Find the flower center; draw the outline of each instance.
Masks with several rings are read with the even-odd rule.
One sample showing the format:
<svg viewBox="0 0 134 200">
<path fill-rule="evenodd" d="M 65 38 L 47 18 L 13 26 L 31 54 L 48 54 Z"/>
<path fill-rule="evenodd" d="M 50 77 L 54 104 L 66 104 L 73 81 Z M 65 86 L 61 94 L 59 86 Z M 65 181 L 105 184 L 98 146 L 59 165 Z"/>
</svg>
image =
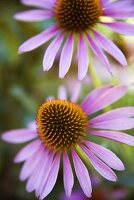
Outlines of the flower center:
<svg viewBox="0 0 134 200">
<path fill-rule="evenodd" d="M 59 26 L 61 28 L 67 31 L 77 32 L 81 32 L 89 30 L 92 27 L 99 21 L 99 17 L 100 17 L 102 13 L 102 9 L 101 5 L 100 0 L 56 0 L 54 11 L 55 19 Z"/>
<path fill-rule="evenodd" d="M 73 103 L 67 101 L 61 100 L 53 100 L 51 101 L 46 102 L 39 108 L 37 116 L 37 122 L 39 138 L 43 141 L 48 148 L 53 149 L 57 151 L 63 151 L 69 149 L 79 143 L 81 139 L 85 136 L 87 125 L 87 117 L 86 115 L 79 106 Z"/>
</svg>

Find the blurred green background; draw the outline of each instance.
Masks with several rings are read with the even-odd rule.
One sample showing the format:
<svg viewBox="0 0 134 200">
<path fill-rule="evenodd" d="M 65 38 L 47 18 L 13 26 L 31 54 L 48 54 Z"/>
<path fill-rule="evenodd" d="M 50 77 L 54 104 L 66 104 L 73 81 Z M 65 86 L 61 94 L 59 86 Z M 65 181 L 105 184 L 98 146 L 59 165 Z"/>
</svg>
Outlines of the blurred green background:
<svg viewBox="0 0 134 200">
<path fill-rule="evenodd" d="M 67 84 L 68 77 L 76 78 L 76 70 L 71 69 L 64 80 L 60 80 L 58 77 L 58 64 L 56 61 L 54 67 L 48 72 L 44 73 L 42 70 L 42 60 L 45 48 L 45 45 L 29 53 L 23 55 L 19 55 L 17 53 L 19 45 L 32 36 L 40 32 L 45 27 L 45 23 L 28 23 L 18 22 L 13 19 L 13 15 L 17 12 L 26 9 L 25 7 L 20 4 L 19 0 L 1 0 L 0 3 L 0 85 L 1 89 L 0 96 L 0 131 L 1 133 L 7 130 L 26 127 L 28 123 L 36 118 L 36 113 L 39 106 L 47 97 L 52 95 L 56 97 L 57 89 L 59 85 Z M 119 144 L 107 140 L 95 139 L 93 140 L 100 143 L 114 151 L 123 161 L 126 167 L 126 171 L 117 173 L 119 180 L 115 183 L 106 181 L 97 174 L 94 170 L 90 169 L 90 174 L 97 176 L 100 180 L 99 184 L 94 186 L 93 199 L 102 199 L 99 195 L 101 190 L 104 190 L 107 195 L 102 198 L 103 200 L 113 198 L 112 195 L 108 195 L 114 193 L 114 191 L 119 189 L 122 191 L 123 197 L 116 197 L 116 200 L 123 199 L 134 199 L 134 148 Z M 7 144 L 0 140 L 0 200 L 32 200 L 36 199 L 34 193 L 28 194 L 25 189 L 25 182 L 20 182 L 18 178 L 21 165 L 16 165 L 12 162 L 14 157 L 17 152 L 23 145 L 19 145 Z M 133 105 L 134 107 L 134 89 L 133 85 L 134 75 L 133 62 L 130 62 L 128 77 L 128 80 L 131 73 L 131 82 L 129 82 L 130 90 L 126 96 L 112 106 L 113 107 L 117 107 Z M 57 182 L 53 190 L 46 200 L 56 200 L 60 199 L 60 196 L 63 191 L 62 170 L 61 168 Z M 91 82 L 86 82 L 85 80 L 83 87 L 81 96 L 80 94 L 80 99 L 86 96 L 89 91 L 94 87 Z M 101 80 L 102 84 L 110 83 L 111 81 L 114 83 L 118 83 L 117 77 L 110 79 L 105 79 L 102 75 Z M 126 49 L 126 41 L 128 41 L 128 49 L 131 42 L 128 38 L 120 44 L 125 45 L 121 48 Z M 77 179 L 75 182 L 75 190 L 79 190 Z M 134 130 L 132 130 L 127 133 L 134 135 Z M 111 58 L 111 63 L 116 66 L 116 65 Z M 96 198 L 96 192 L 98 195 Z M 77 69 L 76 66 L 73 67 Z"/>
</svg>

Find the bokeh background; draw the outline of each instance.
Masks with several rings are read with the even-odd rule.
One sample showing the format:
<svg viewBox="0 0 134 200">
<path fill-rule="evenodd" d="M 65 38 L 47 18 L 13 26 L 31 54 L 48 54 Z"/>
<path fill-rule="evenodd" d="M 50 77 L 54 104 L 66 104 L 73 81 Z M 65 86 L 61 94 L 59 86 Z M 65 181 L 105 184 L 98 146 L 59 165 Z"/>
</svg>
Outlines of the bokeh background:
<svg viewBox="0 0 134 200">
<path fill-rule="evenodd" d="M 63 81 L 58 78 L 58 62 L 56 61 L 52 69 L 48 72 L 44 73 L 42 70 L 42 60 L 45 48 L 45 45 L 29 53 L 23 55 L 19 55 L 17 53 L 19 45 L 32 36 L 38 33 L 46 27 L 49 22 L 45 23 L 28 23 L 18 22 L 13 19 L 13 16 L 16 12 L 28 9 L 20 4 L 19 0 L 1 0 L 0 3 L 0 88 L 0 133 L 1 133 L 7 130 L 21 128 L 27 126 L 29 122 L 36 119 L 36 113 L 39 106 L 49 96 L 56 96 L 58 87 L 63 84 L 68 88 L 68 82 L 76 80 L 77 74 L 77 66 L 74 61 L 68 74 Z M 117 172 L 118 177 L 118 181 L 114 183 L 106 181 L 97 174 L 93 168 L 89 169 L 94 187 L 92 200 L 117 200 L 121 199 L 128 200 L 134 199 L 134 148 L 106 140 L 98 139 L 95 138 L 94 141 L 114 151 L 122 160 L 126 166 L 126 170 L 122 172 Z M 114 77 L 110 77 L 103 69 L 99 62 L 95 59 L 93 71 L 90 69 L 90 74 L 96 74 L 100 84 L 103 85 L 108 84 L 112 82 L 113 84 L 126 83 L 129 88 L 128 94 L 110 107 L 113 108 L 124 106 L 134 106 L 134 40 L 132 37 L 126 38 L 111 33 L 110 36 L 122 50 L 127 57 L 129 65 L 128 68 L 122 68 L 116 61 L 111 58 L 109 58 L 113 68 Z M 25 182 L 20 182 L 18 177 L 21 166 L 13 163 L 13 159 L 17 151 L 24 145 L 19 145 L 7 144 L 0 140 L 0 200 L 36 200 L 34 193 L 27 193 L 25 189 Z M 63 191 L 62 168 L 61 170 L 57 182 L 53 190 L 46 200 L 63 200 Z M 96 87 L 94 79 L 92 76 L 84 78 L 80 95 L 80 101 L 87 95 L 89 91 Z M 81 190 L 76 179 L 75 184 L 74 191 L 79 192 L 78 194 L 82 195 Z M 134 129 L 127 133 L 134 135 Z M 83 200 L 87 200 L 87 197 L 82 196 Z M 130 22 L 134 23 L 131 19 Z"/>
</svg>

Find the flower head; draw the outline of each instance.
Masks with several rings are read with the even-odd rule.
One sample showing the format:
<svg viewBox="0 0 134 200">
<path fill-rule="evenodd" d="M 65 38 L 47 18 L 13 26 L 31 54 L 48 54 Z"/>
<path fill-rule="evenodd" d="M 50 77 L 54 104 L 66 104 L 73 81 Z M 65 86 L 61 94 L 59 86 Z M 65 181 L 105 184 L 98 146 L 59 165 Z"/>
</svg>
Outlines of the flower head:
<svg viewBox="0 0 134 200">
<path fill-rule="evenodd" d="M 28 192 L 35 191 L 36 196 L 43 200 L 52 190 L 56 182 L 60 166 L 61 158 L 63 158 L 63 179 L 65 191 L 67 196 L 70 196 L 74 183 L 74 178 L 70 161 L 71 156 L 73 161 L 75 172 L 81 187 L 87 197 L 91 197 L 92 189 L 89 173 L 86 165 L 92 164 L 97 171 L 105 178 L 111 181 L 116 181 L 117 177 L 112 169 L 119 170 L 124 170 L 124 166 L 120 159 L 111 151 L 99 145 L 89 141 L 89 136 L 96 136 L 116 141 L 122 143 L 134 146 L 134 137 L 121 132 L 119 131 L 134 128 L 134 107 L 125 107 L 113 110 L 93 117 L 92 114 L 97 112 L 119 99 L 126 93 L 127 89 L 125 86 L 120 86 L 116 87 L 112 86 L 108 86 L 99 88 L 91 92 L 80 105 L 75 102 L 71 96 L 71 100 L 67 100 L 64 88 L 60 88 L 58 99 L 50 98 L 41 105 L 37 113 L 36 123 L 30 124 L 29 128 L 8 131 L 2 135 L 2 139 L 8 142 L 15 143 L 21 143 L 35 140 L 25 146 L 17 155 L 15 159 L 15 163 L 24 162 L 20 175 L 20 180 L 27 180 L 26 188 Z"/>
<path fill-rule="evenodd" d="M 52 40 L 45 53 L 43 60 L 43 67 L 44 71 L 48 71 L 52 66 L 57 53 L 64 42 L 61 52 L 59 66 L 59 77 L 63 78 L 68 71 L 70 67 L 73 55 L 74 49 L 74 40 L 76 35 L 78 37 L 77 48 L 78 74 L 78 79 L 81 80 L 84 78 L 87 72 L 89 63 L 89 58 L 87 42 L 92 51 L 99 59 L 105 68 L 111 73 L 111 69 L 110 64 L 104 52 L 105 51 L 111 55 L 122 65 L 127 65 L 126 59 L 123 54 L 117 46 L 110 40 L 100 33 L 100 29 L 96 30 L 98 25 L 105 26 L 106 29 L 109 28 L 118 33 L 126 35 L 134 35 L 134 25 L 126 23 L 121 21 L 134 16 L 132 0 L 126 1 L 90 0 L 40 0 L 36 1 L 32 0 L 21 0 L 22 3 L 29 6 L 36 6 L 41 9 L 37 9 L 21 12 L 16 14 L 15 17 L 17 20 L 26 21 L 41 21 L 45 20 L 50 19 L 52 20 L 53 26 L 35 36 L 28 40 L 20 46 L 19 51 L 21 53 L 30 51 L 40 46 L 51 39 Z M 109 16 L 109 22 L 107 21 Z"/>
</svg>

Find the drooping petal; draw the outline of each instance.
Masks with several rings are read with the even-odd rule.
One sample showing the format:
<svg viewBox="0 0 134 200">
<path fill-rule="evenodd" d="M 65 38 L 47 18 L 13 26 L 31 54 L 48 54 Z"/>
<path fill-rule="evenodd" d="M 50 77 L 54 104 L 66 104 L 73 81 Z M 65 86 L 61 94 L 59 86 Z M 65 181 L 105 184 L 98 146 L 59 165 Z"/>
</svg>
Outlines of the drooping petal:
<svg viewBox="0 0 134 200">
<path fill-rule="evenodd" d="M 47 160 L 48 155 L 48 151 L 46 148 L 40 155 L 40 159 L 38 163 L 37 164 L 36 168 L 35 168 L 30 176 L 27 181 L 26 188 L 27 191 L 30 192 L 34 191 L 36 188 L 36 187 L 38 180 L 39 176 L 44 165 L 48 159 Z"/>
<path fill-rule="evenodd" d="M 48 71 L 52 66 L 54 62 L 56 55 L 60 47 L 64 37 L 63 33 L 62 33 L 59 35 L 51 42 L 46 51 L 43 59 L 43 69 L 44 71 Z"/>
<path fill-rule="evenodd" d="M 84 78 L 87 73 L 88 69 L 89 61 L 88 50 L 87 45 L 83 36 L 81 35 L 80 35 L 78 43 L 78 50 L 77 54 L 78 64 L 78 79 L 81 80 Z"/>
<path fill-rule="evenodd" d="M 94 34 L 96 38 L 97 42 L 101 47 L 102 48 L 110 54 L 119 62 L 123 65 L 125 65 L 123 66 L 127 65 L 127 62 L 125 57 L 118 47 L 110 40 L 103 35 L 99 33 L 94 31 Z"/>
<path fill-rule="evenodd" d="M 29 158 L 28 159 L 23 165 L 21 169 L 19 177 L 21 181 L 23 181 L 27 179 L 31 174 L 34 170 L 38 164 L 39 160 L 40 162 L 40 157 L 44 149 L 44 147 L 42 144 L 33 155 Z"/>
<path fill-rule="evenodd" d="M 117 181 L 117 177 L 115 173 L 110 169 L 112 168 L 110 168 L 98 158 L 89 150 L 83 146 L 82 148 L 84 152 L 85 152 L 89 159 L 91 163 L 94 167 L 102 176 L 108 180 L 113 181 Z"/>
<path fill-rule="evenodd" d="M 47 155 L 45 160 L 43 161 L 42 168 L 39 175 L 37 180 L 36 183 L 35 194 L 36 192 L 36 197 L 39 197 L 42 193 L 44 187 L 49 174 L 51 170 L 53 158 L 54 158 L 54 154 L 53 152 L 49 152 L 51 153 Z"/>
<path fill-rule="evenodd" d="M 124 107 L 122 108 L 118 108 L 102 114 L 92 119 L 93 124 L 94 123 L 101 122 L 108 120 L 113 120 L 111 119 L 115 120 L 121 118 L 125 118 L 134 117 L 134 107 Z"/>
<path fill-rule="evenodd" d="M 134 128 L 134 118 L 120 118 L 118 119 L 114 119 L 98 122 L 92 122 L 92 120 L 90 120 L 90 128 L 97 128 L 101 129 L 116 130 L 128 130 Z"/>
<path fill-rule="evenodd" d="M 101 89 L 99 92 L 98 90 L 98 94 L 100 93 L 100 97 L 99 94 L 97 97 L 99 98 L 95 98 L 93 102 L 93 99 L 91 104 L 89 103 L 86 109 L 84 106 L 84 111 L 89 115 L 98 111 L 113 103 L 119 99 L 123 96 L 124 96 L 127 91 L 127 87 L 125 86 L 115 86 L 117 87 L 112 87 L 101 93 Z"/>
<path fill-rule="evenodd" d="M 33 6 L 43 8 L 52 9 L 54 5 L 55 1 L 56 0 L 50 0 L 52 1 L 48 0 L 37 0 L 39 1 L 31 0 L 21 0 L 21 3 L 28 6 Z"/>
<path fill-rule="evenodd" d="M 61 54 L 59 66 L 59 76 L 60 78 L 64 78 L 64 77 L 68 71 L 70 67 L 72 59 L 74 46 L 74 39 L 72 34 L 71 33 L 68 37 L 68 38 L 63 47 Z"/>
<path fill-rule="evenodd" d="M 63 171 L 64 175 L 63 173 L 64 185 L 65 191 L 67 196 L 70 197 L 71 195 L 72 190 L 74 182 L 74 179 L 72 170 L 68 156 L 66 152 L 65 152 L 63 156 Z"/>
<path fill-rule="evenodd" d="M 14 17 L 16 20 L 30 22 L 45 20 L 51 18 L 53 16 L 51 12 L 43 10 L 27 10 L 29 11 L 25 11 L 17 13 L 16 13 Z"/>
<path fill-rule="evenodd" d="M 74 151 L 72 151 L 72 155 L 74 164 L 75 171 L 81 187 L 86 196 L 90 198 L 91 197 L 92 189 L 91 183 L 88 171 L 84 164 L 79 157 Z"/>
<path fill-rule="evenodd" d="M 2 134 L 1 138 L 5 141 L 11 143 L 22 143 L 27 142 L 38 137 L 37 132 L 29 129 L 14 129 L 16 130 L 11 130 L 6 132 Z"/>
<path fill-rule="evenodd" d="M 58 99 L 65 100 L 67 100 L 67 92 L 65 87 L 64 86 L 60 86 L 58 89 L 58 96 L 57 94 L 58 98 Z"/>
<path fill-rule="evenodd" d="M 85 111 L 86 111 L 86 108 L 90 106 L 88 105 L 92 105 L 96 99 L 98 99 L 103 93 L 103 95 L 107 92 L 112 88 L 115 86 L 109 85 L 107 86 L 98 88 L 90 92 L 88 96 L 85 98 L 81 104 L 82 109 Z"/>
<path fill-rule="evenodd" d="M 134 34 L 134 24 L 130 24 L 123 22 L 101 22 L 101 24 L 103 24 L 117 32 L 124 35 L 133 36 Z"/>
<path fill-rule="evenodd" d="M 46 181 L 45 186 L 41 195 L 40 194 L 40 199 L 42 200 L 50 193 L 54 186 L 56 182 L 59 170 L 60 162 L 60 154 L 57 154 L 53 162 L 51 170 Z"/>
<path fill-rule="evenodd" d="M 109 62 L 103 51 L 101 49 L 93 40 L 88 33 L 87 36 L 90 47 L 94 53 L 102 63 L 104 67 L 108 70 L 108 72 L 112 75 L 110 63 Z"/>
<path fill-rule="evenodd" d="M 101 137 L 107 138 L 112 140 L 115 141 L 122 143 L 127 144 L 131 146 L 134 146 L 134 137 L 125 133 L 112 131 L 104 131 L 100 130 L 102 131 L 88 131 L 89 134 Z"/>
<path fill-rule="evenodd" d="M 23 161 L 27 159 L 33 155 L 37 150 L 41 144 L 41 141 L 40 140 L 36 140 L 27 145 L 22 149 L 18 152 L 14 160 L 15 163 L 18 163 Z"/>
<path fill-rule="evenodd" d="M 44 31 L 33 37 L 29 39 L 20 46 L 18 51 L 21 55 L 21 53 L 30 51 L 35 49 L 42 45 L 48 41 L 55 35 L 56 35 L 57 31 L 57 27 L 53 27 L 51 28 L 50 28 Z"/>
<path fill-rule="evenodd" d="M 116 170 L 119 170 L 120 171 L 125 169 L 123 164 L 119 158 L 111 151 L 105 148 L 100 145 L 96 144 L 95 143 L 86 141 L 85 143 L 90 150 L 98 157 L 110 167 Z"/>
</svg>

